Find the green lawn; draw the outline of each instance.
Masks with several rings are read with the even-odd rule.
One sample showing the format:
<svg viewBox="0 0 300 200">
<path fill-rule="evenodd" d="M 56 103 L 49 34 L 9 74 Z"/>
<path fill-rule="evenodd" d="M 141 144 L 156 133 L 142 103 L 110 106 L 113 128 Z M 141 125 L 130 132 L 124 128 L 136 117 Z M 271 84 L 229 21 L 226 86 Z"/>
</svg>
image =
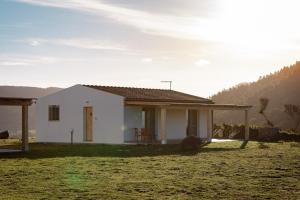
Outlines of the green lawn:
<svg viewBox="0 0 300 200">
<path fill-rule="evenodd" d="M 262 144 L 250 141 L 245 149 L 239 149 L 241 142 L 227 142 L 225 143 L 212 143 L 195 153 L 182 153 L 178 145 L 152 145 L 148 146 L 120 145 L 69 145 L 39 144 L 31 143 L 30 148 L 30 153 L 18 155 L 0 155 L 0 199 L 56 199 L 60 198 L 77 199 L 216 199 L 300 199 L 300 143 L 268 143 Z"/>
</svg>

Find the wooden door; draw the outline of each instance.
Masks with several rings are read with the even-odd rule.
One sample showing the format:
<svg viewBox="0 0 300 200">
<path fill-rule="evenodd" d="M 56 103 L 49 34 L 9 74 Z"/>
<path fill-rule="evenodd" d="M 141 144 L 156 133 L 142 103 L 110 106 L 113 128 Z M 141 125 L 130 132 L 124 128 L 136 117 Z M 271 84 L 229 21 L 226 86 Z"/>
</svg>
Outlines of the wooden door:
<svg viewBox="0 0 300 200">
<path fill-rule="evenodd" d="M 198 119 L 197 114 L 198 116 L 198 111 L 196 110 L 189 110 L 188 113 L 188 122 L 187 135 L 190 136 L 197 136 L 198 126 Z"/>
<path fill-rule="evenodd" d="M 153 108 L 146 108 L 145 110 L 144 108 L 145 114 L 145 128 L 150 135 L 150 138 L 148 139 L 152 140 L 155 139 L 155 109 Z"/>
<path fill-rule="evenodd" d="M 85 140 L 88 141 L 92 141 L 93 139 L 93 108 L 91 107 L 86 107 L 84 108 L 85 118 Z"/>
</svg>

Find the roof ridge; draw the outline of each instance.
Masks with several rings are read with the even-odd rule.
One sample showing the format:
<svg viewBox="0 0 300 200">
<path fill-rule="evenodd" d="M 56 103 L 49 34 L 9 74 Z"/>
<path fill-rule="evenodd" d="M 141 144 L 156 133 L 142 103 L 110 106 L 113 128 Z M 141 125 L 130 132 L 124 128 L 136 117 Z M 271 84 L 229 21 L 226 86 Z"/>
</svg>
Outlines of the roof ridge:
<svg viewBox="0 0 300 200">
<path fill-rule="evenodd" d="M 113 88 L 121 88 L 136 89 L 142 89 L 155 90 L 170 91 L 176 91 L 174 90 L 166 89 L 154 88 L 138 87 L 121 86 L 116 86 L 100 85 L 94 85 L 84 84 L 80 84 L 83 86 L 94 87 L 98 87 Z"/>
</svg>

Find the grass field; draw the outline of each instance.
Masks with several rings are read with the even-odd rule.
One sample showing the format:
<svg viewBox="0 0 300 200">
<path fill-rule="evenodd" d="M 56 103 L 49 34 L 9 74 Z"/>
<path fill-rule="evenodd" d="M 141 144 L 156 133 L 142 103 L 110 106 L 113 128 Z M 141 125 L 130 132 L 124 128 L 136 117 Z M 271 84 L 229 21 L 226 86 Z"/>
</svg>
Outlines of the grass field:
<svg viewBox="0 0 300 200">
<path fill-rule="evenodd" d="M 0 155 L 0 199 L 56 199 L 60 198 L 75 199 L 300 199 L 300 143 L 263 143 L 249 142 L 245 149 L 239 149 L 240 142 L 227 142 L 225 143 L 212 143 L 197 152 L 188 152 L 182 153 L 178 145 L 167 145 L 163 146 L 157 145 L 144 146 L 124 145 L 77 145 L 39 144 L 31 143 L 30 148 L 30 153 L 21 155 Z"/>
</svg>

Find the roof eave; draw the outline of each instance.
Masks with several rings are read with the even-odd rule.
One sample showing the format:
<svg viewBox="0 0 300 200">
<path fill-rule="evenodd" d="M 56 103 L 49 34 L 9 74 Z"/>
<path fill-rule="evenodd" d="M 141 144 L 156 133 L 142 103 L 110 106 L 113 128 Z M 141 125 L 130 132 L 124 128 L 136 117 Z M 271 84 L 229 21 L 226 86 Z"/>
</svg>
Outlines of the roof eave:
<svg viewBox="0 0 300 200">
<path fill-rule="evenodd" d="M 5 106 L 20 106 L 25 105 L 29 106 L 37 99 L 35 98 L 30 98 L 14 97 L 0 97 L 0 105 Z"/>
<path fill-rule="evenodd" d="M 208 100 L 186 100 L 182 99 L 184 100 L 168 99 L 154 99 L 148 98 L 150 99 L 146 98 L 125 98 L 125 102 L 163 102 L 180 103 L 201 103 L 210 104 L 214 104 L 214 102 L 210 100 L 206 99 Z"/>
<path fill-rule="evenodd" d="M 210 108 L 214 110 L 247 110 L 253 107 L 250 105 L 245 105 L 225 104 L 221 104 L 203 103 L 181 102 L 153 101 L 125 101 L 125 105 L 130 106 L 158 106 L 179 107 L 201 108 Z"/>
</svg>

